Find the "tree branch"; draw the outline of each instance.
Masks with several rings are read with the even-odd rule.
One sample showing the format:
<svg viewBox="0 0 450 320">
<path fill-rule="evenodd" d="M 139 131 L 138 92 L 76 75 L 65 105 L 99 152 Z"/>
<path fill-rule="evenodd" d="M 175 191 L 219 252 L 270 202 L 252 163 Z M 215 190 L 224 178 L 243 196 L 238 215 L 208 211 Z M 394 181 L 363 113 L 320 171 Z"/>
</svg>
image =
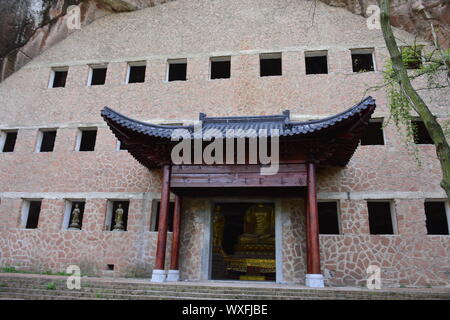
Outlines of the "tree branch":
<svg viewBox="0 0 450 320">
<path fill-rule="evenodd" d="M 418 94 L 412 85 L 409 78 L 390 24 L 390 0 L 380 0 L 381 8 L 381 25 L 385 42 L 391 58 L 392 64 L 396 79 L 404 96 L 423 121 L 426 128 L 435 144 L 437 156 L 440 162 L 443 176 L 441 186 L 445 191 L 450 200 L 450 147 L 446 139 L 442 128 L 428 107 L 423 100 Z"/>
</svg>

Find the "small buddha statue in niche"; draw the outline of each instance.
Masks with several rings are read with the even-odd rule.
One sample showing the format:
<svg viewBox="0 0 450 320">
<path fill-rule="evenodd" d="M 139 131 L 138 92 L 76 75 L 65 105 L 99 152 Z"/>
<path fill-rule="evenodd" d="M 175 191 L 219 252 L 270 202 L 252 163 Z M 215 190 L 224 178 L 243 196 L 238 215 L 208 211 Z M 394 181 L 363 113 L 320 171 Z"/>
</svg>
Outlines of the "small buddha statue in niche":
<svg viewBox="0 0 450 320">
<path fill-rule="evenodd" d="M 274 215 L 274 211 L 272 206 L 262 204 L 258 204 L 251 207 L 246 211 L 244 218 L 244 233 L 238 237 L 238 244 L 273 244 L 275 241 L 275 235 L 274 228 L 275 224 Z"/>
<path fill-rule="evenodd" d="M 119 204 L 117 209 L 116 209 L 114 214 L 115 216 L 115 224 L 113 228 L 113 231 L 124 231 L 123 218 L 124 211 L 122 207 L 122 204 Z"/>
<path fill-rule="evenodd" d="M 77 203 L 76 202 L 74 210 L 72 212 L 72 218 L 71 222 L 69 226 L 69 230 L 80 230 L 80 219 L 81 211 L 79 208 L 79 204 Z"/>
</svg>

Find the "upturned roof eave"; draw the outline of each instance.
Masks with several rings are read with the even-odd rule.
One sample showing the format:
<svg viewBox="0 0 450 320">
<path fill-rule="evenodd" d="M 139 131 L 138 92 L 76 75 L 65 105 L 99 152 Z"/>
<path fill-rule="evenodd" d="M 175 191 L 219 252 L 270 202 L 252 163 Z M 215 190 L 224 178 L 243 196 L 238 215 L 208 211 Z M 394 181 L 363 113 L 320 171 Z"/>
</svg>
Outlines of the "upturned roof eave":
<svg viewBox="0 0 450 320">
<path fill-rule="evenodd" d="M 271 135 L 270 129 L 279 129 L 278 136 L 292 136 L 307 135 L 331 128 L 358 114 L 375 108 L 375 100 L 369 96 L 354 106 L 338 114 L 323 119 L 300 122 L 294 122 L 290 120 L 288 110 L 283 115 L 263 116 L 229 117 L 206 117 L 204 114 L 201 118 L 204 127 L 208 129 L 216 129 L 223 132 L 229 128 L 243 132 L 241 137 L 247 137 L 244 132 L 249 129 L 253 129 L 257 132 L 262 129 L 266 129 L 269 136 Z M 180 125 L 179 126 L 147 123 L 130 118 L 106 106 L 101 112 L 101 115 L 108 124 L 123 128 L 145 136 L 170 140 L 175 130 L 184 130 L 190 134 L 191 138 L 195 138 L 193 125 L 186 126 Z"/>
</svg>

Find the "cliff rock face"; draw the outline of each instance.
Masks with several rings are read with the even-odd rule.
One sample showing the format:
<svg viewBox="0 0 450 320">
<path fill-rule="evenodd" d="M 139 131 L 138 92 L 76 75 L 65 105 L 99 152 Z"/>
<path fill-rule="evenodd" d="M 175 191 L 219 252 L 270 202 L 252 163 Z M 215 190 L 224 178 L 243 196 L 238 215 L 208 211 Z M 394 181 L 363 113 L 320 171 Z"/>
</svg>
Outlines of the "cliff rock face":
<svg viewBox="0 0 450 320">
<path fill-rule="evenodd" d="M 1 0 L 0 5 L 0 82 L 24 65 L 44 50 L 65 38 L 72 32 L 67 26 L 67 9 L 72 5 L 78 5 L 80 9 L 81 25 L 86 25 L 100 17 L 118 12 L 138 10 L 144 8 L 175 0 Z M 392 24 L 395 26 L 428 39 L 432 39 L 430 22 L 434 22 L 441 45 L 445 48 L 450 48 L 450 0 L 392 0 Z M 345 8 L 356 14 L 366 16 L 368 5 L 377 4 L 377 0 L 319 0 L 329 5 Z"/>
<path fill-rule="evenodd" d="M 450 0 L 391 0 L 392 6 L 391 12 L 392 16 L 391 22 L 393 26 L 403 29 L 409 32 L 423 37 L 429 40 L 433 39 L 431 31 L 431 22 L 435 26 L 439 41 L 442 47 L 446 48 L 450 48 Z M 345 8 L 358 15 L 366 16 L 367 8 L 371 5 L 377 5 L 379 0 L 319 0 L 329 5 Z"/>
<path fill-rule="evenodd" d="M 137 10 L 168 1 L 160 0 L 0 0 L 0 81 L 6 78 L 44 50 L 67 37 L 74 29 L 70 30 L 67 26 L 67 9 L 74 5 L 78 5 L 80 9 L 80 20 L 81 26 L 86 25 L 98 18 L 110 13 Z"/>
</svg>

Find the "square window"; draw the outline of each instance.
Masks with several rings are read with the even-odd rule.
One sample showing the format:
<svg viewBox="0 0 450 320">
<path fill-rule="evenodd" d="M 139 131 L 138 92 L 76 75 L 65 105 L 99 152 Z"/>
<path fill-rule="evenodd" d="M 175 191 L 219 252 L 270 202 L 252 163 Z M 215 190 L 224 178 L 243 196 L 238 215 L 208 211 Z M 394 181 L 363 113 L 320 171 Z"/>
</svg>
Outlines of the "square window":
<svg viewBox="0 0 450 320">
<path fill-rule="evenodd" d="M 39 134 L 38 142 L 37 147 L 37 152 L 52 152 L 54 149 L 54 145 L 57 131 L 55 130 L 46 130 L 44 131 L 40 131 Z"/>
<path fill-rule="evenodd" d="M 373 50 L 371 49 L 360 49 L 358 50 L 352 50 L 352 60 L 353 72 L 364 72 L 375 71 L 374 67 Z"/>
<path fill-rule="evenodd" d="M 158 231 L 159 227 L 159 222 L 160 206 L 160 202 L 159 200 L 153 202 L 153 215 L 154 219 L 152 219 L 152 231 Z M 170 202 L 169 205 L 168 227 L 168 231 L 171 232 L 173 231 L 173 227 L 174 207 L 174 202 Z"/>
<path fill-rule="evenodd" d="M 370 234 L 394 234 L 394 222 L 393 215 L 391 211 L 391 202 L 385 201 L 387 202 L 381 201 L 368 201 L 367 203 L 368 207 Z"/>
<path fill-rule="evenodd" d="M 426 223 L 427 230 L 427 234 L 432 235 L 449 235 L 448 216 L 447 218 L 446 203 L 443 201 L 428 201 L 423 205 L 425 205 Z"/>
<path fill-rule="evenodd" d="M 423 122 L 424 121 L 417 120 L 413 121 L 412 120 L 412 125 L 415 131 L 414 140 L 415 144 L 434 144 L 432 139 L 429 134 Z"/>
<path fill-rule="evenodd" d="M 1 152 L 5 152 L 5 153 L 14 151 L 17 138 L 18 131 L 4 131 L 1 133 L 0 140 L 0 148 Z"/>
<path fill-rule="evenodd" d="M 118 140 L 117 142 L 116 149 L 116 150 L 120 151 L 118 150 L 128 150 L 125 146 L 125 144 Z"/>
<path fill-rule="evenodd" d="M 305 52 L 305 59 L 306 73 L 307 75 L 312 74 L 327 74 L 328 72 L 327 57 L 327 51 L 319 51 L 315 52 Z"/>
<path fill-rule="evenodd" d="M 100 67 L 93 66 L 90 70 L 89 83 L 87 84 L 91 86 L 98 85 L 104 85 L 106 80 L 107 68 L 108 67 Z"/>
<path fill-rule="evenodd" d="M 280 53 L 272 53 L 268 54 L 261 54 L 260 57 L 260 75 L 261 77 L 272 76 L 281 76 L 282 74 L 282 54 Z"/>
<path fill-rule="evenodd" d="M 384 145 L 383 123 L 383 120 L 375 119 L 371 119 L 368 124 L 365 132 L 361 139 L 361 145 Z"/>
<path fill-rule="evenodd" d="M 323 202 L 318 202 L 319 226 L 319 234 L 340 234 L 339 229 L 338 209 L 336 201 L 329 201 Z"/>
<path fill-rule="evenodd" d="M 230 78 L 231 70 L 231 57 L 214 57 L 212 58 L 211 59 L 211 79 L 226 79 Z"/>
<path fill-rule="evenodd" d="M 50 87 L 53 88 L 61 87 L 65 87 L 68 73 L 68 68 L 56 68 L 58 69 L 53 69 L 50 81 Z"/>
<path fill-rule="evenodd" d="M 23 204 L 22 211 L 21 226 L 22 228 L 31 229 L 37 229 L 38 227 L 39 219 L 41 208 L 41 200 L 25 200 Z"/>
<path fill-rule="evenodd" d="M 144 62 L 138 62 L 134 63 L 130 63 L 128 66 L 128 72 L 127 83 L 141 83 L 145 82 L 146 67 L 146 63 Z"/>
<path fill-rule="evenodd" d="M 108 231 L 127 231 L 128 223 L 129 204 L 130 204 L 129 200 L 109 200 L 107 206 L 106 225 L 105 229 Z"/>
<path fill-rule="evenodd" d="M 168 60 L 168 80 L 169 82 L 176 81 L 186 81 L 187 79 L 187 59 L 171 59 L 173 60 Z"/>
<path fill-rule="evenodd" d="M 96 142 L 97 129 L 81 129 L 81 133 L 79 134 L 78 149 L 77 151 L 94 151 Z"/>
</svg>

